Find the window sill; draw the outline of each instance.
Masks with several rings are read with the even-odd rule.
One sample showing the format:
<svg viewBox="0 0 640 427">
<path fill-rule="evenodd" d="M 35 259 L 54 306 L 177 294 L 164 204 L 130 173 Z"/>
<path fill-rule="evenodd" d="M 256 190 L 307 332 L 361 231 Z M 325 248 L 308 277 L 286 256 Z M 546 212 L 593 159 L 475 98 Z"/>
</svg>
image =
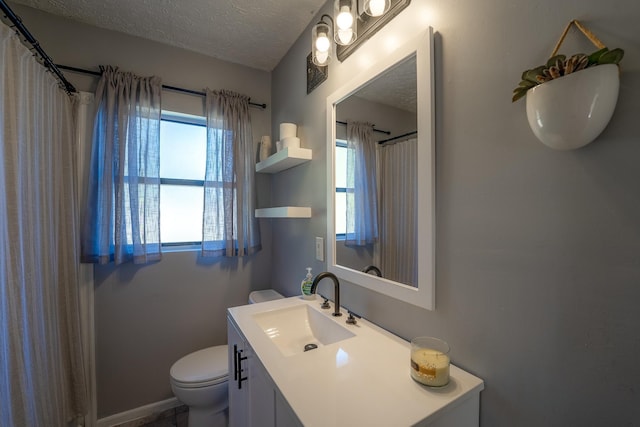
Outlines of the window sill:
<svg viewBox="0 0 640 427">
<path fill-rule="evenodd" d="M 194 244 L 190 243 L 183 244 L 176 244 L 162 245 L 162 253 L 183 252 L 195 252 L 201 250 L 201 243 Z"/>
<path fill-rule="evenodd" d="M 258 209 L 255 210 L 255 214 L 256 218 L 311 218 L 311 207 L 294 207 L 288 206 L 286 207 L 277 207 Z"/>
</svg>

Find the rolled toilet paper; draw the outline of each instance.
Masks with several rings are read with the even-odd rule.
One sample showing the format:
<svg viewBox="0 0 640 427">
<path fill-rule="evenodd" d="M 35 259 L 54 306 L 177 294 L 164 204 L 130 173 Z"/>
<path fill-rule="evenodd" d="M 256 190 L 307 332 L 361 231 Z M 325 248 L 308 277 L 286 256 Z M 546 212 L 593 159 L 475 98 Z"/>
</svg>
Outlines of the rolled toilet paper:
<svg viewBox="0 0 640 427">
<path fill-rule="evenodd" d="M 282 147 L 285 148 L 299 148 L 300 146 L 300 138 L 296 137 L 287 137 L 282 140 Z"/>
<path fill-rule="evenodd" d="M 280 126 L 280 139 L 281 141 L 289 137 L 296 137 L 297 133 L 297 125 L 293 123 L 281 123 Z"/>
</svg>

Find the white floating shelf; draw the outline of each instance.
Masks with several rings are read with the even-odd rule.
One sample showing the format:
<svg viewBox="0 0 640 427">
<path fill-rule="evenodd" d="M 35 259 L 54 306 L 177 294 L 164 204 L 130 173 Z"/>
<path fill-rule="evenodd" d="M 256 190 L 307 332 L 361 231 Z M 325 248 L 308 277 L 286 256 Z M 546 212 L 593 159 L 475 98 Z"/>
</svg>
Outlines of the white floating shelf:
<svg viewBox="0 0 640 427">
<path fill-rule="evenodd" d="M 256 218 L 311 218 L 311 207 L 294 207 L 288 206 L 286 207 L 277 207 L 257 209 L 255 210 L 255 214 Z"/>
<path fill-rule="evenodd" d="M 288 147 L 290 148 L 285 148 L 269 157 L 265 160 L 256 164 L 256 172 L 261 173 L 276 173 L 296 166 L 300 164 L 312 160 L 312 150 L 310 149 Z"/>
</svg>

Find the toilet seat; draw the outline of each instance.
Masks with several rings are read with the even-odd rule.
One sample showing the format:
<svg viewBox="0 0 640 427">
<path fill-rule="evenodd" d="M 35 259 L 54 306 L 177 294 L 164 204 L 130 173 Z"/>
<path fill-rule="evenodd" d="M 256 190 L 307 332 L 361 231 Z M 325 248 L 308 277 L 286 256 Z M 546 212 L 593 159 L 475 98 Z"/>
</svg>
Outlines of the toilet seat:
<svg viewBox="0 0 640 427">
<path fill-rule="evenodd" d="M 203 349 L 185 356 L 174 363 L 170 370 L 171 381 L 175 386 L 183 388 L 199 388 L 206 387 L 226 382 L 228 379 L 228 345 L 221 345 Z"/>
</svg>

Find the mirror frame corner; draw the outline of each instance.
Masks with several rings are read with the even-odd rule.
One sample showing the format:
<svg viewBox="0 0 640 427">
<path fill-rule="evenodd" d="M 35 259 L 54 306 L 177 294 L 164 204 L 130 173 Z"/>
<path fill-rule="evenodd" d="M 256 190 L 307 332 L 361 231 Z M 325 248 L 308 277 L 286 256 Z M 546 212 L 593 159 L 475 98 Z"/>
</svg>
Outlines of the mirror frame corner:
<svg viewBox="0 0 640 427">
<path fill-rule="evenodd" d="M 385 57 L 339 88 L 327 98 L 327 269 L 341 279 L 382 294 L 428 310 L 435 310 L 435 141 L 433 29 L 429 26 L 426 30 L 396 49 L 393 53 Z M 429 167 L 418 167 L 418 196 L 418 252 L 420 261 L 418 265 L 418 282 L 416 287 L 403 284 L 338 265 L 336 261 L 335 216 L 334 200 L 335 196 L 335 180 L 334 167 L 335 163 L 336 115 L 335 106 L 384 72 L 415 53 L 416 56 L 417 71 L 418 139 L 418 162 Z"/>
</svg>

